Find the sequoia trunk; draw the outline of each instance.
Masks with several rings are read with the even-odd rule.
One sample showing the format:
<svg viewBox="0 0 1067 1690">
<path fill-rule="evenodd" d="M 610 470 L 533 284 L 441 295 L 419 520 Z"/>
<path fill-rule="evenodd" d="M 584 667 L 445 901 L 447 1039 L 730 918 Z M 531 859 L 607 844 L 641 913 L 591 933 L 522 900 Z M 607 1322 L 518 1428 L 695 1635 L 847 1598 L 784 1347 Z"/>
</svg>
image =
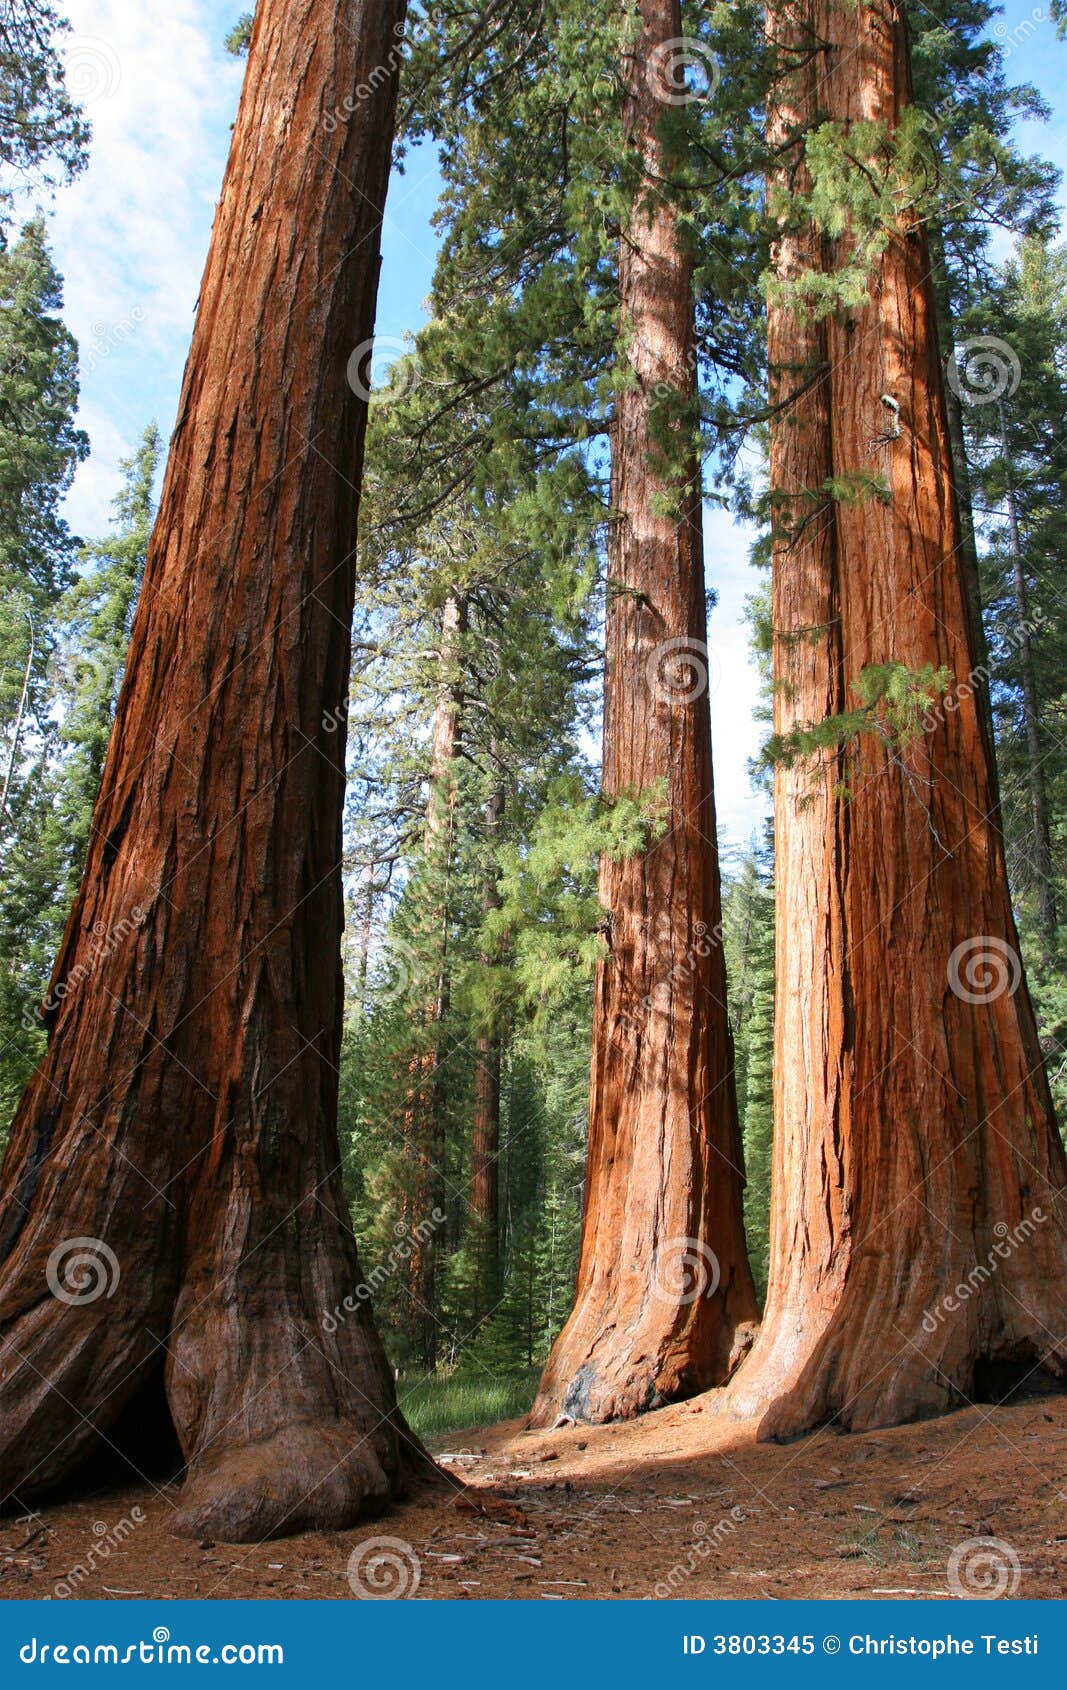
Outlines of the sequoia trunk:
<svg viewBox="0 0 1067 1690">
<path fill-rule="evenodd" d="M 955 679 L 915 742 L 889 748 L 878 738 L 777 776 L 778 986 L 771 1281 L 764 1329 L 729 1399 L 738 1412 L 762 1411 L 761 1436 L 790 1437 L 830 1419 L 854 1429 L 894 1423 L 940 1411 L 1042 1365 L 1061 1373 L 1067 1360 L 1062 1328 L 1067 1272 L 1060 1194 L 1067 1174 L 1018 951 L 998 823 L 991 748 L 972 678 L 976 666 L 924 231 L 903 220 L 873 270 L 869 302 L 801 332 L 824 337 L 830 376 L 775 428 L 774 475 L 788 501 L 820 514 L 775 546 L 776 707 L 780 726 L 817 721 L 856 701 L 848 685 L 868 663 L 947 667 Z M 818 113 L 847 125 L 871 119 L 894 129 L 911 94 L 905 21 L 893 0 L 858 8 L 820 3 L 776 12 L 773 29 L 828 44 L 798 76 L 776 123 L 799 127 Z M 837 479 L 881 469 L 891 498 L 853 504 L 826 498 L 827 466 Z M 796 330 L 788 307 L 771 312 L 772 354 L 780 368 Z M 775 254 L 781 276 L 819 256 L 797 251 L 787 233 Z M 886 426 L 886 397 L 898 406 L 896 428 Z"/>
<path fill-rule="evenodd" d="M 542 1425 L 561 1413 L 590 1422 L 625 1417 L 726 1380 L 749 1338 L 757 1312 L 742 1230 L 743 1175 L 725 987 L 710 738 L 692 266 L 677 208 L 653 185 L 669 174 L 659 138 L 672 62 L 683 44 L 678 0 L 642 0 L 636 11 L 637 40 L 625 63 L 627 136 L 645 171 L 619 251 L 620 346 L 628 380 L 620 383 L 612 442 L 612 524 L 609 553 L 603 789 L 608 798 L 637 793 L 660 800 L 663 831 L 625 861 L 601 860 L 599 894 L 607 914 L 606 954 L 597 967 L 585 1206 L 575 1305 L 549 1359 L 532 1417 Z"/>
<path fill-rule="evenodd" d="M 418 1045 L 412 1064 L 412 1088 L 407 1115 L 416 1185 L 412 1195 L 413 1248 L 411 1258 L 411 1284 L 423 1367 L 433 1372 L 437 1361 L 437 1266 L 440 1233 L 434 1228 L 423 1235 L 419 1228 L 427 1216 L 443 1209 L 446 1199 L 444 1168 L 445 1134 L 441 1038 L 450 998 L 449 954 L 450 888 L 457 797 L 456 768 L 462 720 L 463 697 L 459 674 L 469 615 L 465 596 L 450 593 L 443 608 L 437 658 L 439 678 L 432 728 L 429 785 L 424 838 L 423 929 L 418 950 L 427 970 L 421 984 L 427 998 L 419 1013 Z"/>
<path fill-rule="evenodd" d="M 500 1213 L 499 1188 L 501 1044 L 499 1028 L 493 1023 L 478 1034 L 475 1044 L 472 1113 L 470 1189 L 470 1226 L 475 1267 L 475 1321 L 479 1321 L 495 1307 L 500 1285 Z M 485 805 L 486 848 L 488 860 L 483 906 L 487 915 L 500 906 L 495 845 L 503 817 L 505 797 L 502 784 L 497 783 Z M 488 967 L 494 959 L 485 952 L 481 957 L 482 966 Z M 495 756 L 499 749 L 494 741 L 492 751 Z"/>
<path fill-rule="evenodd" d="M 232 1541 L 346 1524 L 382 1507 L 422 1456 L 396 1412 L 391 1375 L 366 1308 L 329 1320 L 361 1282 L 341 1181 L 335 1121 L 341 1010 L 343 736 L 332 713 L 348 691 L 355 523 L 367 405 L 346 377 L 352 353 L 372 332 L 395 97 L 395 76 L 404 0 L 261 0 L 209 254 L 171 452 L 80 889 L 64 938 L 46 1008 L 50 1046 L 20 1105 L 3 1171 L 0 1246 L 0 1490 L 20 1500 L 58 1484 L 97 1451 L 132 1398 L 141 1424 L 174 1425 L 188 1470 L 173 1529 Z"/>
</svg>

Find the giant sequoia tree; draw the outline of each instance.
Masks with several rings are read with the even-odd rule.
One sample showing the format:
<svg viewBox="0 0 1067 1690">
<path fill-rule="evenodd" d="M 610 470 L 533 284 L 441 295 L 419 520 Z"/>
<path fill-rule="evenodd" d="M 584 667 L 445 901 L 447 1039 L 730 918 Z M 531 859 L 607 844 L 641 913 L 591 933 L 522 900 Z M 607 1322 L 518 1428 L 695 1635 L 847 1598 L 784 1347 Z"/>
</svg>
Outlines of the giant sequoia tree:
<svg viewBox="0 0 1067 1690">
<path fill-rule="evenodd" d="M 169 1415 L 188 1469 L 176 1529 L 233 1539 L 350 1522 L 394 1494 L 415 1452 L 395 1411 L 390 1373 L 363 1304 L 328 1333 L 322 1322 L 360 1282 L 338 1167 L 336 1104 L 340 1019 L 342 739 L 328 716 L 347 694 L 355 522 L 366 408 L 345 382 L 350 353 L 372 330 L 395 93 L 392 75 L 405 0 L 262 0 L 207 264 L 176 428 L 78 898 L 68 924 L 46 1007 L 49 1052 L 21 1100 L 3 1170 L 0 1242 L 0 1489 L 21 1500 L 63 1480 L 98 1451 L 125 1410 L 161 1440 Z M 348 95 L 346 118 L 324 122 Z"/>
<path fill-rule="evenodd" d="M 786 1437 L 831 1419 L 858 1429 L 942 1411 L 1014 1371 L 1065 1368 L 1062 1314 L 1067 1277 L 1061 1198 L 1066 1172 L 1020 960 L 1006 877 L 989 739 L 971 678 L 977 665 L 939 359 L 926 234 L 906 189 L 910 86 L 906 24 L 896 0 L 861 6 L 801 0 L 774 9 L 773 26 L 795 57 L 771 124 L 784 163 L 774 196 L 779 223 L 769 335 L 776 400 L 791 400 L 773 432 L 775 705 L 780 751 L 776 801 L 777 956 L 775 1131 L 770 1287 L 765 1326 L 731 1399 L 742 1412 L 763 1411 L 762 1435 Z M 915 677 L 944 677 L 949 688 L 918 737 L 899 733 L 903 713 L 885 707 Z M 864 231 L 857 212 L 868 191 L 876 203 Z"/>
<path fill-rule="evenodd" d="M 600 865 L 606 951 L 596 974 L 588 1154 L 582 1242 L 574 1307 L 546 1367 L 532 1418 L 542 1424 L 560 1412 L 586 1421 L 625 1417 L 726 1380 L 748 1341 L 757 1310 L 743 1236 L 741 1150 L 726 999 L 710 741 L 692 255 L 678 207 L 659 185 L 670 177 L 669 100 L 682 30 L 678 0 L 641 0 L 624 66 L 624 136 L 635 178 L 619 256 L 619 343 L 622 368 L 611 440 L 611 532 L 609 540 L 603 788 L 609 798 L 642 793 L 659 805 L 662 830 L 641 850 Z"/>
</svg>

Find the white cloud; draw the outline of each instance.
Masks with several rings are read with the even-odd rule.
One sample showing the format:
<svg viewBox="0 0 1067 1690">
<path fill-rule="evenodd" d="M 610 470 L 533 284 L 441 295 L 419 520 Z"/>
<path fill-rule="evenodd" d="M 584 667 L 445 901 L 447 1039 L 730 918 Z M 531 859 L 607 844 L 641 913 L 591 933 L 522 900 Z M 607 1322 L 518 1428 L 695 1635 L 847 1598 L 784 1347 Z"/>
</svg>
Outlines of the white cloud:
<svg viewBox="0 0 1067 1690">
<path fill-rule="evenodd" d="M 64 515 L 74 533 L 85 539 L 95 538 L 105 533 L 111 522 L 111 503 L 118 490 L 120 460 L 131 455 L 133 442 L 127 439 L 108 413 L 94 405 L 83 405 L 79 420 L 92 442 L 92 455 L 78 467 L 73 486 L 64 505 Z"/>
<path fill-rule="evenodd" d="M 127 0 L 65 0 L 72 29 L 63 46 L 75 87 L 81 89 L 93 130 L 89 169 L 61 197 L 55 224 L 57 241 L 75 260 L 68 279 L 68 312 L 75 334 L 91 334 L 94 321 L 113 322 L 128 316 L 135 306 L 150 307 L 156 336 L 176 332 L 187 340 L 225 155 L 225 142 L 239 91 L 242 67 L 222 54 L 222 38 L 230 11 L 202 0 L 171 0 L 132 7 Z"/>
<path fill-rule="evenodd" d="M 173 419 L 244 66 L 224 53 L 222 42 L 241 7 L 212 0 L 141 0 L 64 0 L 72 32 L 61 40 L 70 85 L 93 126 L 89 166 L 72 185 L 60 191 L 50 212 L 51 241 L 65 284 L 64 316 L 80 344 L 82 401 L 79 422 L 90 434 L 93 456 L 78 472 L 66 514 L 78 533 L 93 534 L 107 523 L 121 456 L 129 455 L 148 421 L 156 420 L 166 436 Z"/>
</svg>

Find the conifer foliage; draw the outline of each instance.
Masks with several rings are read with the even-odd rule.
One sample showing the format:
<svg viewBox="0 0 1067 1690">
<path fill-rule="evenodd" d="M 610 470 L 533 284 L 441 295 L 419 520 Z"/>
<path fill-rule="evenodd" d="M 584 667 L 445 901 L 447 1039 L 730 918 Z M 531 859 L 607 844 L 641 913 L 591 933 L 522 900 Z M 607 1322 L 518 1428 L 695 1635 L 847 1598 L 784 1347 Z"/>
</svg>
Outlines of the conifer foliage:
<svg viewBox="0 0 1067 1690">
<path fill-rule="evenodd" d="M 78 367 L 43 217 L 14 214 L 79 170 L 90 136 L 62 77 L 62 22 L 41 0 L 0 0 L 0 1134 L 0 1492 L 19 1503 L 93 1475 L 114 1451 L 183 1478 L 174 1530 L 237 1541 L 352 1523 L 434 1475 L 403 1411 L 449 1386 L 507 1385 L 538 1427 L 626 1418 L 693 1395 L 784 1440 L 825 1423 L 872 1428 L 942 1411 L 1015 1379 L 1064 1373 L 1067 837 L 1062 559 L 1067 532 L 1067 258 L 1055 230 L 1056 171 L 1018 145 L 1017 121 L 1046 115 L 1035 90 L 1012 87 L 985 0 L 734 0 L 484 0 L 260 0 L 225 43 L 248 64 L 170 451 L 152 424 L 130 445 L 106 535 L 73 536 L 63 502 L 89 443 L 77 425 Z M 711 750 L 729 747 L 732 701 L 715 688 L 715 602 L 728 565 L 704 540 L 710 500 L 748 523 L 769 733 L 754 779 L 774 801 L 766 836 L 720 838 Z M 372 340 L 388 167 L 432 150 L 443 180 L 426 325 L 385 365 Z M 955 1286 L 996 1258 L 962 1309 L 943 1315 Z"/>
</svg>

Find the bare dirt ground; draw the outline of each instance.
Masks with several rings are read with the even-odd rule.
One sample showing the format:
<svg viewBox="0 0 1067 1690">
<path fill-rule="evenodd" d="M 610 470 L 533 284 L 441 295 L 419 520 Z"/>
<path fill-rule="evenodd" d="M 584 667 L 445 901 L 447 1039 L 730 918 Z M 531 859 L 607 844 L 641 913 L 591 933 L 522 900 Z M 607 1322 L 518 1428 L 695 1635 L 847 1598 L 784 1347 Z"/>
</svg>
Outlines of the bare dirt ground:
<svg viewBox="0 0 1067 1690">
<path fill-rule="evenodd" d="M 251 1547 L 185 1542 L 167 1534 L 177 1486 L 114 1489 L 25 1518 L 0 1519 L 0 1596 L 11 1598 L 352 1598 L 349 1563 L 357 1586 L 425 1599 L 740 1598 L 953 1598 L 969 1587 L 976 1594 L 1051 1599 L 1067 1592 L 1067 1396 L 1055 1395 L 993 1408 L 973 1407 L 936 1421 L 853 1437 L 825 1430 L 789 1447 L 756 1444 L 753 1427 L 719 1419 L 705 1398 L 617 1426 L 526 1433 L 519 1421 L 452 1434 L 437 1444 L 449 1480 L 439 1489 L 346 1533 L 304 1535 Z M 974 1539 L 997 1539 L 999 1548 L 973 1548 Z"/>
</svg>

